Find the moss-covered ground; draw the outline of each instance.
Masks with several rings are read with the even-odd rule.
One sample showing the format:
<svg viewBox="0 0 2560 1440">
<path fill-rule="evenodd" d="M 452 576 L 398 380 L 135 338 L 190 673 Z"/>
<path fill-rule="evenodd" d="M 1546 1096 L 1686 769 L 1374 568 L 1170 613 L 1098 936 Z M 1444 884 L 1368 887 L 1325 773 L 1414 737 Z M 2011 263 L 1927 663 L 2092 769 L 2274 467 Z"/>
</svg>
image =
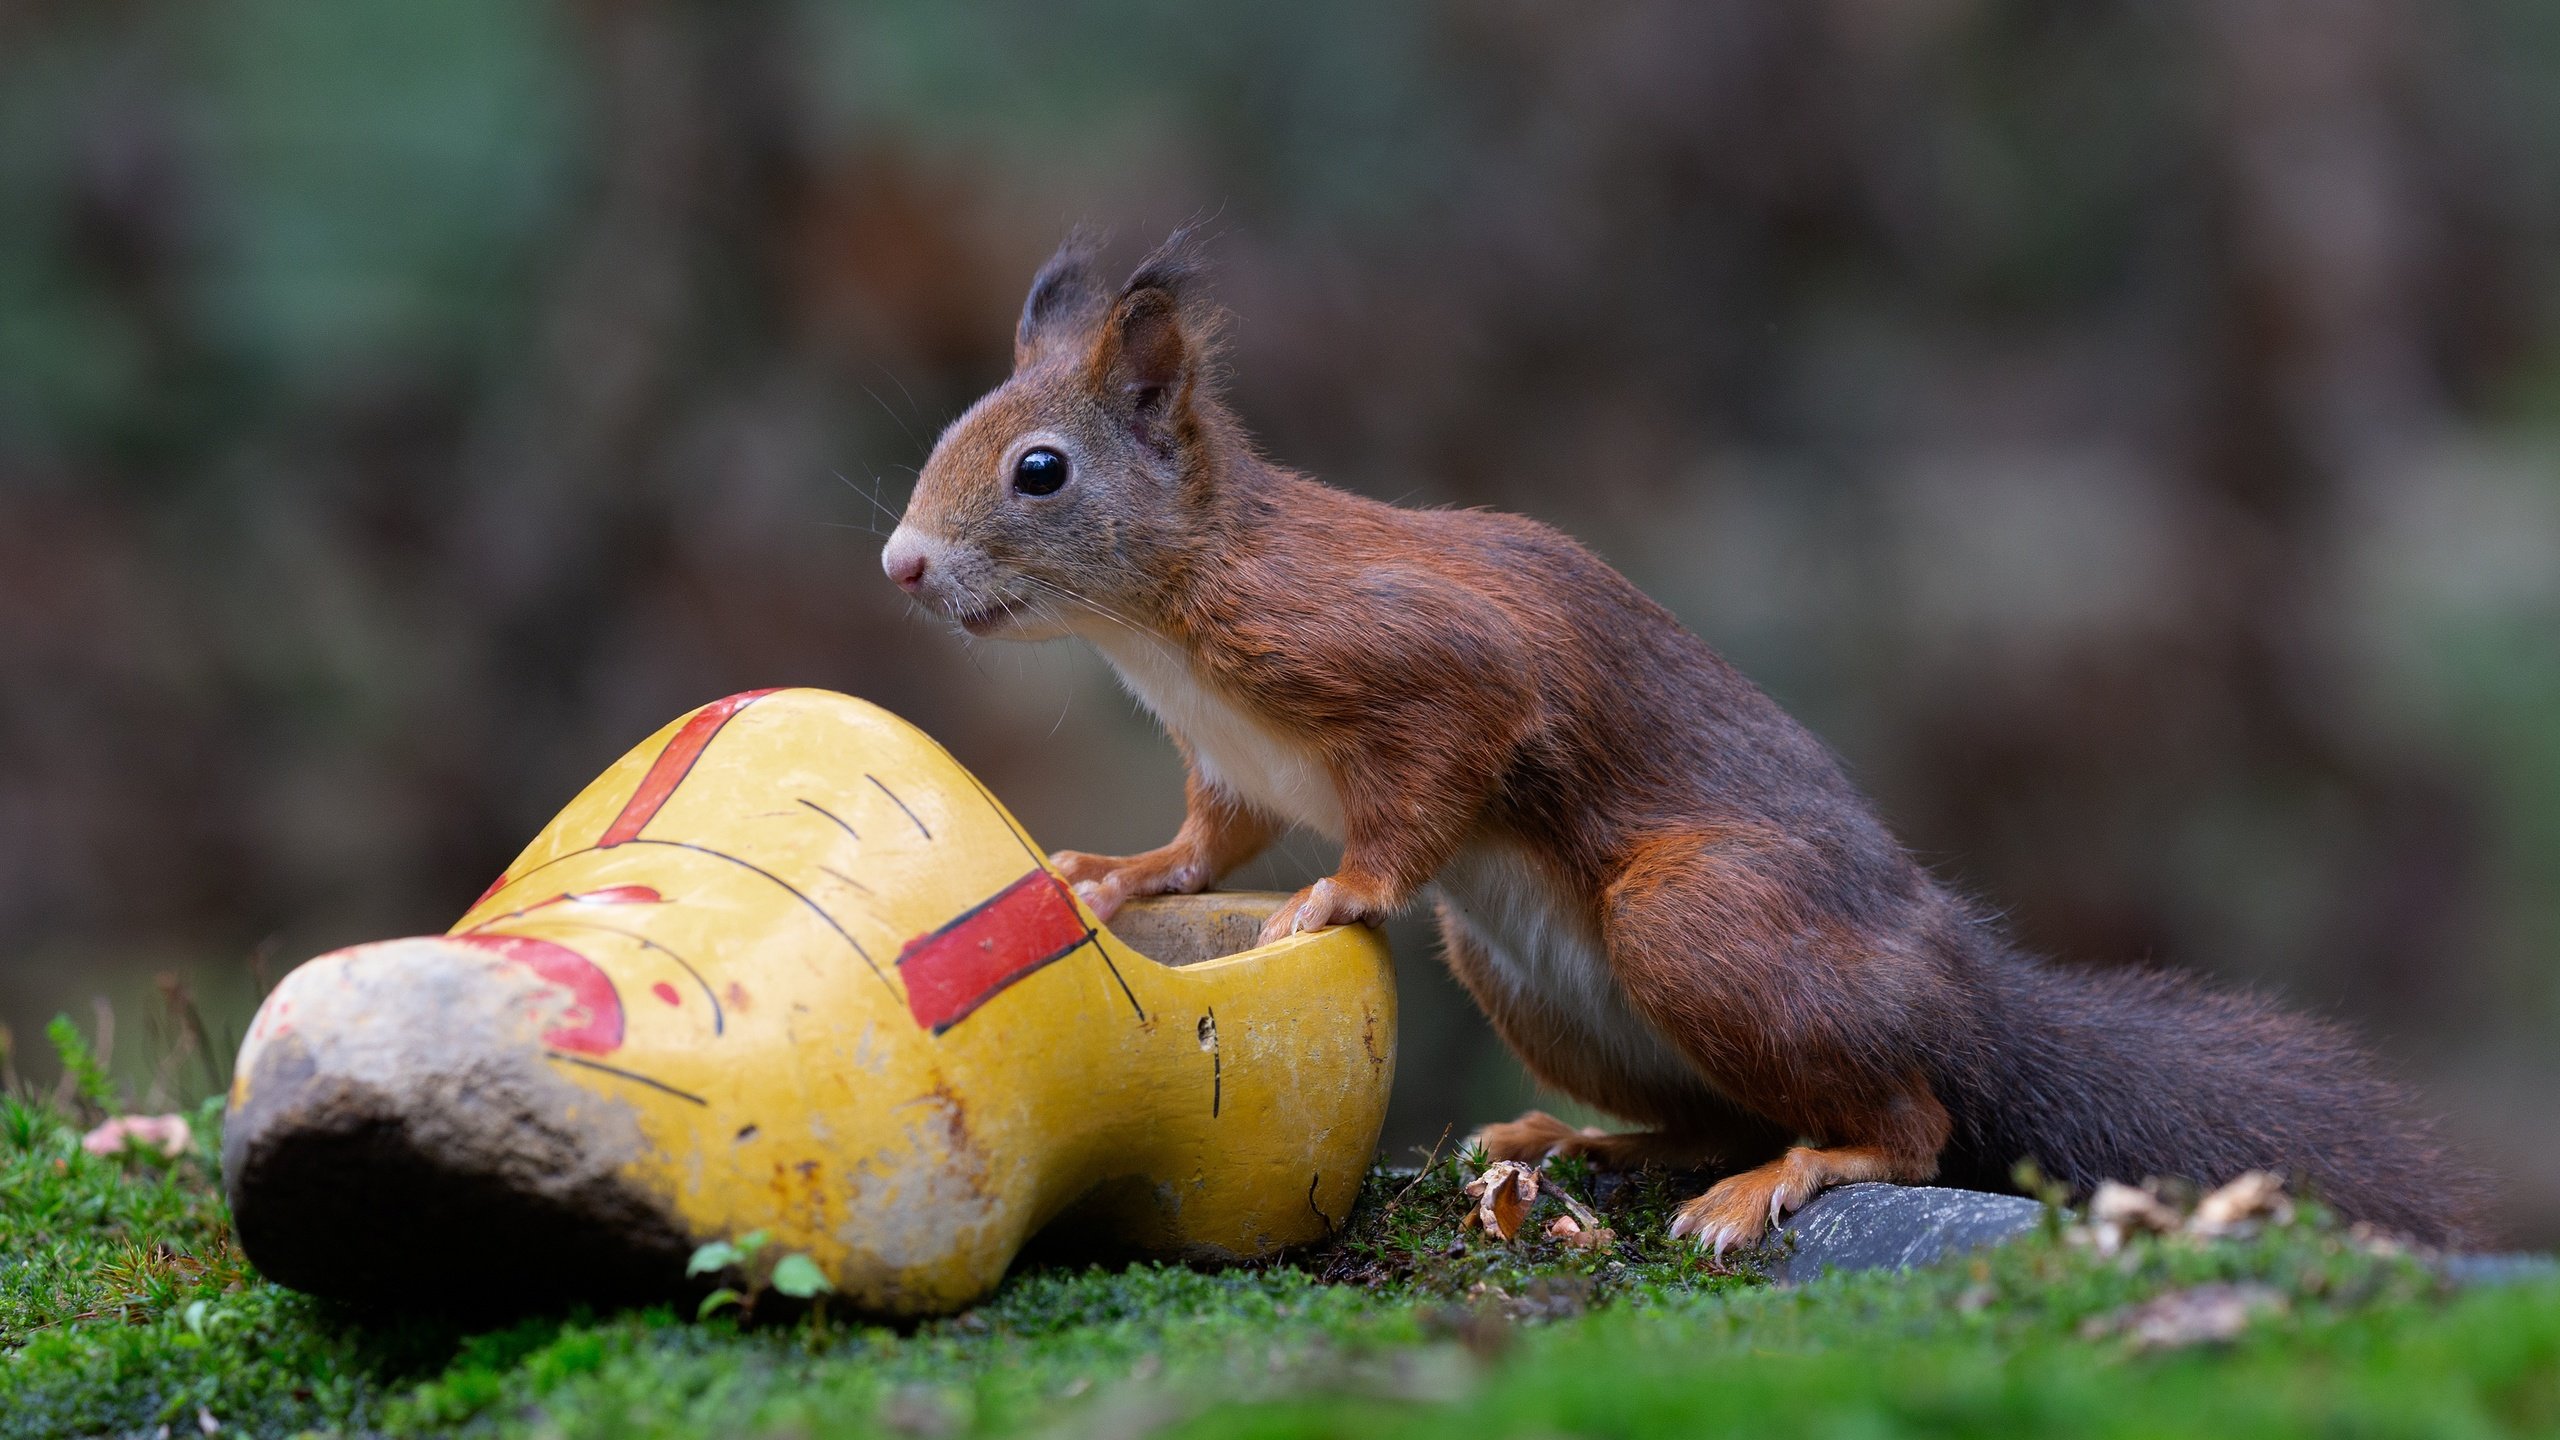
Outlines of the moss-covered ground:
<svg viewBox="0 0 2560 1440">
<path fill-rule="evenodd" d="M 2455 1292 L 2414 1261 L 2372 1252 L 2310 1218 L 2235 1244 L 2153 1239 L 2104 1257 L 2055 1233 L 1915 1275 L 1838 1277 L 1793 1289 L 1718 1270 L 1658 1238 L 1673 1184 L 1560 1173 L 1620 1236 L 1610 1251 L 1583 1251 L 1538 1234 L 1507 1246 L 1462 1231 L 1461 1165 L 1373 1177 L 1348 1232 L 1333 1245 L 1264 1269 L 1209 1272 L 1157 1265 L 1030 1264 L 976 1311 L 901 1331 L 768 1301 L 751 1324 L 655 1309 L 474 1324 L 405 1313 L 399 1294 L 362 1308 L 318 1301 L 262 1282 L 231 1243 L 209 1156 L 214 1109 L 200 1110 L 196 1151 L 172 1163 L 86 1154 L 77 1124 L 47 1105 L 0 1099 L 0 1436 L 392 1434 L 595 1437 L 1054 1434 L 1555 1436 L 1747 1434 L 1761 1436 L 2301 1434 L 2331 1436 L 2560 1434 L 2560 1283 Z M 2249 1328 L 2225 1343 L 2144 1350 L 2109 1321 L 2145 1298 L 2217 1279 L 2265 1286 Z"/>
</svg>

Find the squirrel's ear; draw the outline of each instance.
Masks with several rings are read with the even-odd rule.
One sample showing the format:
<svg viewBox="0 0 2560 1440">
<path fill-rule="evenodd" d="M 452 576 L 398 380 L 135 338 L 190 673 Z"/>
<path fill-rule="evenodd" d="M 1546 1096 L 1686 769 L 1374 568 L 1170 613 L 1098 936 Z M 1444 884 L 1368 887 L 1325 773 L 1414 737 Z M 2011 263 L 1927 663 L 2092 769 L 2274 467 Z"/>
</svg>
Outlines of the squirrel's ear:
<svg viewBox="0 0 2560 1440">
<path fill-rule="evenodd" d="M 1109 297 L 1094 265 L 1104 237 L 1081 226 L 1072 231 L 1035 277 L 1018 323 L 1014 358 L 1017 371 L 1028 367 L 1046 352 L 1060 345 L 1084 339 L 1108 305 Z"/>
<path fill-rule="evenodd" d="M 1214 341 L 1215 313 L 1197 294 L 1204 267 L 1192 243 L 1192 232 L 1187 226 L 1138 266 L 1113 306 L 1096 342 L 1091 362 L 1092 377 L 1105 402 L 1124 410 L 1135 427 L 1146 433 L 1187 412 L 1196 380 L 1205 367 Z"/>
</svg>

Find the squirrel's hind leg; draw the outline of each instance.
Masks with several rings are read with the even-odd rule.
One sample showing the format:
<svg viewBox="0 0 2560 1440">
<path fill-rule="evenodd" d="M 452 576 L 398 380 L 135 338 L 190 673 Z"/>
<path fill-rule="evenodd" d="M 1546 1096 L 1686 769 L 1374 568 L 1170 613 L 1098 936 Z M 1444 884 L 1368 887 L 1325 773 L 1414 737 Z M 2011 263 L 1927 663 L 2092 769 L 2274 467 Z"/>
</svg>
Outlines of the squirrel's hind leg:
<svg viewBox="0 0 2560 1440">
<path fill-rule="evenodd" d="M 1746 1248 L 1758 1242 L 1770 1226 L 1829 1186 L 1862 1181 L 1922 1181 L 1933 1177 L 1936 1167 L 1934 1155 L 1923 1164 L 1884 1146 L 1798 1147 L 1792 1148 L 1780 1159 L 1728 1178 L 1677 1208 L 1669 1230 L 1673 1238 L 1688 1238 L 1720 1259 L 1728 1248 Z"/>
<path fill-rule="evenodd" d="M 1438 907 L 1447 964 L 1515 1056 L 1545 1087 L 1652 1130 L 1613 1134 L 1577 1127 L 1542 1111 L 1531 1110 L 1511 1121 L 1487 1125 L 1470 1138 L 1493 1159 L 1534 1163 L 1557 1155 L 1586 1157 L 1601 1169 L 1631 1170 L 1651 1165 L 1674 1169 L 1729 1167 L 1735 1158 L 1772 1154 L 1798 1131 L 1777 1128 L 1718 1097 L 1700 1081 L 1663 1085 L 1661 1077 L 1625 1063 L 1624 1054 L 1590 1043 L 1588 1028 L 1558 1023 L 1562 1008 L 1524 990 L 1448 904 Z"/>
<path fill-rule="evenodd" d="M 1717 1253 L 1754 1244 L 1779 1220 L 1829 1185 L 1870 1180 L 1917 1182 L 1934 1178 L 1953 1123 L 1921 1071 L 1905 1017 L 1927 1000 L 1928 973 L 1897 952 L 1890 936 L 1867 933 L 1803 905 L 1807 886 L 1789 868 L 1800 859 L 1781 835 L 1694 832 L 1665 834 L 1639 847 L 1604 897 L 1607 955 L 1633 1006 L 1688 1058 L 1716 1090 L 1763 1119 L 1817 1143 L 1790 1148 L 1781 1158 L 1725 1179 L 1678 1210 L 1670 1231 Z"/>
<path fill-rule="evenodd" d="M 1661 1131 L 1605 1132 L 1595 1127 L 1576 1127 L 1543 1111 L 1529 1110 L 1513 1121 L 1486 1125 L 1471 1138 L 1491 1159 L 1534 1163 L 1550 1157 L 1582 1157 L 1603 1170 L 1628 1171 L 1653 1166 L 1677 1169 L 1694 1168 L 1717 1160 L 1723 1148 L 1711 1139 Z"/>
</svg>

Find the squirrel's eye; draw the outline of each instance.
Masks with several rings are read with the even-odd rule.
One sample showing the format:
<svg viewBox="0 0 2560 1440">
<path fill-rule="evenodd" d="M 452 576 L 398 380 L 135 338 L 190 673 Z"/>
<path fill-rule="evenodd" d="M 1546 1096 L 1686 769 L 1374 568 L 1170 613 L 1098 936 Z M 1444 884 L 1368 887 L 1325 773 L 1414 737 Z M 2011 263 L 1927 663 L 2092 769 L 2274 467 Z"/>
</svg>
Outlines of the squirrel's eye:
<svg viewBox="0 0 2560 1440">
<path fill-rule="evenodd" d="M 1027 451 L 1017 460 L 1013 475 L 1013 483 L 1016 490 L 1026 495 L 1041 496 L 1052 494 L 1059 490 L 1067 480 L 1068 468 L 1066 457 L 1054 448 L 1038 447 Z"/>
</svg>

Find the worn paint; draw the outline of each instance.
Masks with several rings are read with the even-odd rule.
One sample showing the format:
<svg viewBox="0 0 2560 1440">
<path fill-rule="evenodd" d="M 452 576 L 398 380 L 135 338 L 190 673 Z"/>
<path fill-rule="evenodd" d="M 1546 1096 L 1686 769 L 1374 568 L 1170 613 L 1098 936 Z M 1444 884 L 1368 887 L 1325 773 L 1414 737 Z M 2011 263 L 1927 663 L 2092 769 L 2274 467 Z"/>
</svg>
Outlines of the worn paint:
<svg viewBox="0 0 2560 1440">
<path fill-rule="evenodd" d="M 740 696 L 682 717 L 619 761 L 554 819 L 444 939 L 405 941 L 400 968 L 314 961 L 277 988 L 251 1033 L 272 1038 L 317 982 L 351 991 L 326 1009 L 333 1025 L 435 1034 L 440 991 L 418 978 L 442 955 L 437 987 L 500 985 L 541 1022 L 471 1042 L 515 1048 L 580 1103 L 557 1114 L 554 1132 L 610 1119 L 617 1172 L 699 1241 L 757 1230 L 816 1260 L 855 1303 L 886 1313 L 931 1313 L 963 1306 L 990 1289 L 1025 1239 L 1069 1207 L 1100 1239 L 1182 1256 L 1244 1258 L 1318 1238 L 1347 1210 L 1371 1155 L 1392 1076 L 1394 992 L 1383 941 L 1369 929 L 1326 930 L 1187 966 L 1161 965 L 1093 919 L 1003 807 L 926 735 L 865 701 L 788 689 Z M 1254 930 L 1249 896 L 1133 902 L 1128 921 L 1160 939 Z M 477 1063 L 448 1045 L 400 1051 L 422 1068 Z"/>
</svg>

